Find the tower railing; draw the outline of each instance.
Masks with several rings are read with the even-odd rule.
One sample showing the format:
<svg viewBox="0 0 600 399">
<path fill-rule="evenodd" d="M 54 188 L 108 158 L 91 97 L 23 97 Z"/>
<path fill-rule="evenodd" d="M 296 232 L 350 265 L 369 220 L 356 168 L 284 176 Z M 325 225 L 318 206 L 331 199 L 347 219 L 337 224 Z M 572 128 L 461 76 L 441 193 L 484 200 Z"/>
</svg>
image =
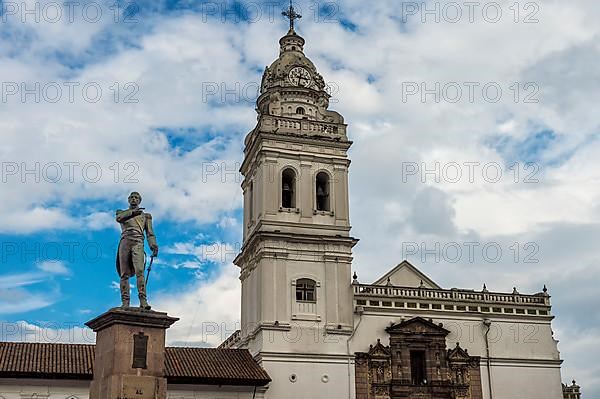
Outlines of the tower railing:
<svg viewBox="0 0 600 399">
<path fill-rule="evenodd" d="M 497 293 L 484 291 L 478 292 L 469 290 L 451 289 L 437 289 L 422 287 L 401 287 L 382 285 L 353 284 L 355 298 L 356 297 L 376 298 L 374 297 L 385 298 L 421 299 L 476 303 L 503 304 L 521 304 L 531 306 L 542 306 L 546 307 L 550 306 L 550 296 L 542 293 L 530 295 L 517 293 Z"/>
<path fill-rule="evenodd" d="M 260 124 L 261 130 L 271 131 L 281 133 L 304 134 L 318 136 L 325 136 L 337 139 L 346 137 L 346 126 L 342 124 L 324 122 L 305 119 L 299 119 L 277 116 L 267 115 L 261 117 Z"/>
</svg>

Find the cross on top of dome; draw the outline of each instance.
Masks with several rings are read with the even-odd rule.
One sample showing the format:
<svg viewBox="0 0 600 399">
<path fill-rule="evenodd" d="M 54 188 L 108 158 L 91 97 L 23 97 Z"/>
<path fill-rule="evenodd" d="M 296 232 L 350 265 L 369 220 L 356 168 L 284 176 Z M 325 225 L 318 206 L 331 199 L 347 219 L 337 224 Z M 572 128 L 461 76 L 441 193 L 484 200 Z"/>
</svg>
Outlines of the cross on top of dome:
<svg viewBox="0 0 600 399">
<path fill-rule="evenodd" d="M 290 31 L 293 32 L 294 30 L 295 20 L 298 19 L 302 18 L 302 15 L 301 15 L 295 11 L 297 10 L 294 9 L 292 0 L 290 0 L 290 5 L 288 9 L 282 12 L 282 15 L 286 17 L 290 20 Z"/>
</svg>

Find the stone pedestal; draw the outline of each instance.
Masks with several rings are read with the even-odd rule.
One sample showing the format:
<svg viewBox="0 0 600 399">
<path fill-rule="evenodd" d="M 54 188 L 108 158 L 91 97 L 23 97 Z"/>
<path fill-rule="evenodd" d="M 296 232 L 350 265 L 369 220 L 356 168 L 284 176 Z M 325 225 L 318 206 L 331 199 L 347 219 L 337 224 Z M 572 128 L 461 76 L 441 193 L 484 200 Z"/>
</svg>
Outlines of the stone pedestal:
<svg viewBox="0 0 600 399">
<path fill-rule="evenodd" d="M 165 340 L 166 330 L 179 319 L 170 317 L 165 313 L 143 310 L 135 308 L 114 308 L 85 324 L 97 333 L 95 350 L 94 377 L 90 387 L 90 399 L 166 399 L 166 393 L 167 387 L 165 375 Z"/>
</svg>

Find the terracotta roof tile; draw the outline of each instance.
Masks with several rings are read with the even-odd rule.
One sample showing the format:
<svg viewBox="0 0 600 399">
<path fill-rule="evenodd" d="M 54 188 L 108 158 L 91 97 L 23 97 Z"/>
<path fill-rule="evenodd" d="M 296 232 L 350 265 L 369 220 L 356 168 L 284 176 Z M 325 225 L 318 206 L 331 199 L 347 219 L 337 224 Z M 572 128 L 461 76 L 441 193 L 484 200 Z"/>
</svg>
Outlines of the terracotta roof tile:
<svg viewBox="0 0 600 399">
<path fill-rule="evenodd" d="M 270 377 L 254 360 L 247 350 L 227 349 L 168 347 L 166 351 L 166 376 L 169 383 L 191 384 L 226 385 L 252 385 L 262 386 L 270 383 Z M 94 345 L 74 344 L 0 342 L 0 377 L 7 378 L 30 378 L 93 380 Z"/>
<path fill-rule="evenodd" d="M 270 380 L 269 375 L 254 360 L 248 350 L 228 349 L 171 347 L 166 349 L 166 372 L 169 383 L 196 383 L 200 380 L 206 383 L 215 382 L 225 385 L 266 385 Z"/>
<path fill-rule="evenodd" d="M 42 378 L 57 378 L 92 379 L 92 374 L 94 355 L 94 345 L 36 343 L 18 343 L 0 342 L 0 376 L 9 377 L 31 376 L 36 375 Z"/>
</svg>

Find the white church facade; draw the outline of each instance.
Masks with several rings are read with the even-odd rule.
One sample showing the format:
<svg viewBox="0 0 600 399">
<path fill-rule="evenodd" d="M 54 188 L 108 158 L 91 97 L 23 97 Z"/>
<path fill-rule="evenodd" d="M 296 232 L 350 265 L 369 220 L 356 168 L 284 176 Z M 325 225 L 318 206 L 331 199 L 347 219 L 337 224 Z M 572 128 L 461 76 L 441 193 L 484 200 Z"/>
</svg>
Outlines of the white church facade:
<svg viewBox="0 0 600 399">
<path fill-rule="evenodd" d="M 559 399 L 563 397 L 560 370 L 561 361 L 552 330 L 550 298 L 546 290 L 532 295 L 467 290 L 443 289 L 406 261 L 372 284 L 361 284 L 352 273 L 352 249 L 358 241 L 350 235 L 348 185 L 349 161 L 347 152 L 351 145 L 343 116 L 328 109 L 329 101 L 323 78 L 304 53 L 304 40 L 292 28 L 280 41 L 280 57 L 265 70 L 257 105 L 258 125 L 246 138 L 245 159 L 242 165 L 244 200 L 244 247 L 235 262 L 241 269 L 242 293 L 241 331 L 224 345 L 248 349 L 273 379 L 266 394 L 266 398 L 446 398 Z"/>
<path fill-rule="evenodd" d="M 243 249 L 234 262 L 240 269 L 241 293 L 241 329 L 216 349 L 167 348 L 168 398 L 367 399 L 562 399 L 560 355 L 553 335 L 550 297 L 545 289 L 535 294 L 498 293 L 481 290 L 444 289 L 406 260 L 371 285 L 362 283 L 352 272 L 353 248 L 359 241 L 351 236 L 348 185 L 350 142 L 343 116 L 329 109 L 329 98 L 324 79 L 304 53 L 305 40 L 296 33 L 293 27 L 280 41 L 280 56 L 265 71 L 257 104 L 258 123 L 245 139 L 245 158 L 241 168 L 244 198 Z M 92 374 L 92 346 L 0 343 L 0 399 L 49 398 L 87 398 Z M 51 352 L 43 361 L 22 361 L 23 356 L 41 358 Z"/>
</svg>

